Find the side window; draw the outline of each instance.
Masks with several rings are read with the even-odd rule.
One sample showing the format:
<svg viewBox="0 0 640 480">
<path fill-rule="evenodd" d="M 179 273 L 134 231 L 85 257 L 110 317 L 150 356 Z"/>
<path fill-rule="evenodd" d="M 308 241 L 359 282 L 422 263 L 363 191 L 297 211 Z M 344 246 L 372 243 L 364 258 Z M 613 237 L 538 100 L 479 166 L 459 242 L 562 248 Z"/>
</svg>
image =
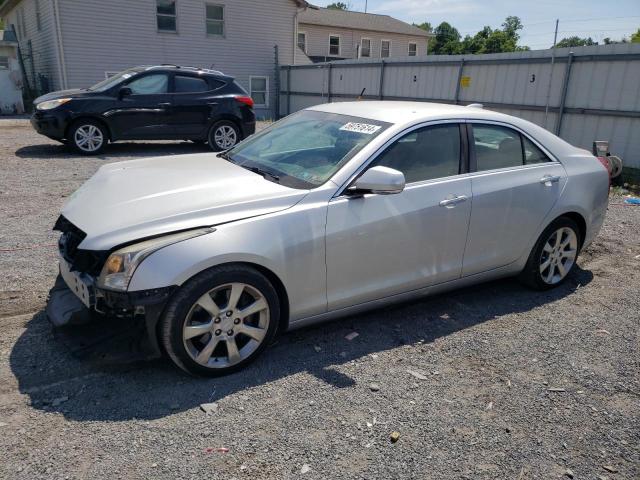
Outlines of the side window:
<svg viewBox="0 0 640 480">
<path fill-rule="evenodd" d="M 160 94 L 168 92 L 168 74 L 151 74 L 132 81 L 127 85 L 132 90 L 132 94 Z"/>
<path fill-rule="evenodd" d="M 541 163 L 547 162 L 551 161 L 549 157 L 537 147 L 534 143 L 524 136 L 522 136 L 524 153 L 524 161 L 525 165 Z"/>
<path fill-rule="evenodd" d="M 401 171 L 405 176 L 406 183 L 410 183 L 456 175 L 459 173 L 461 156 L 460 133 L 459 124 L 448 124 L 421 128 L 404 136 L 394 143 L 373 162 L 370 166 L 385 166 Z"/>
<path fill-rule="evenodd" d="M 183 75 L 177 75 L 174 77 L 175 85 L 175 93 L 191 93 L 204 92 L 209 90 L 209 86 L 206 79 L 202 78 Z"/>
<path fill-rule="evenodd" d="M 519 133 L 509 128 L 492 125 L 485 125 L 473 124 L 473 134 L 475 149 L 477 171 L 483 171 L 524 165 L 523 160 L 521 137 Z"/>
</svg>

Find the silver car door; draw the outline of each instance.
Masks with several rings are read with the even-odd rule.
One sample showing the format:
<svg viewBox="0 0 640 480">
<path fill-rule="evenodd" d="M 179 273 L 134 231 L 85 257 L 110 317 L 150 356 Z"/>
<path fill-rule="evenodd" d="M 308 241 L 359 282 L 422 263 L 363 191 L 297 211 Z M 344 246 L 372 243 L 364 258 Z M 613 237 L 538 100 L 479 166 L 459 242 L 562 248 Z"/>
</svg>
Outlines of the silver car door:
<svg viewBox="0 0 640 480">
<path fill-rule="evenodd" d="M 473 208 L 469 228 L 468 242 L 464 258 L 463 277 L 510 264 L 527 252 L 539 227 L 558 199 L 566 180 L 566 173 L 563 166 L 523 133 L 506 125 L 470 122 L 468 126 L 471 164 L 471 182 L 473 193 Z"/>
<path fill-rule="evenodd" d="M 395 141 L 370 163 L 367 168 L 379 165 L 387 166 L 403 172 L 407 183 L 403 192 L 390 195 L 368 194 L 357 198 L 342 194 L 329 202 L 326 235 L 327 269 L 327 291 L 329 311 L 455 279 L 460 277 L 471 207 L 471 182 L 466 172 L 466 137 L 461 136 L 461 127 L 456 122 L 414 129 Z"/>
</svg>

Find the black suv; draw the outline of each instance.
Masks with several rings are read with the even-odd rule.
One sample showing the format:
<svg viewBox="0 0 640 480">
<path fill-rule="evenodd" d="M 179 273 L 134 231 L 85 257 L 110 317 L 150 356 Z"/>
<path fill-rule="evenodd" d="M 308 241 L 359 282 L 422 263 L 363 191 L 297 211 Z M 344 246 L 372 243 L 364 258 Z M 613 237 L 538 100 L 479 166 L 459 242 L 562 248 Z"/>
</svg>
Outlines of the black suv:
<svg viewBox="0 0 640 480">
<path fill-rule="evenodd" d="M 126 140 L 191 140 L 195 142 L 207 142 L 214 151 L 226 150 L 255 131 L 255 117 L 252 100 L 247 93 L 233 78 L 216 71 L 196 68 L 163 65 L 131 68 L 86 89 L 65 90 L 44 95 L 34 101 L 34 112 L 31 122 L 38 133 L 70 145 L 83 154 L 99 154 L 109 141 Z"/>
</svg>

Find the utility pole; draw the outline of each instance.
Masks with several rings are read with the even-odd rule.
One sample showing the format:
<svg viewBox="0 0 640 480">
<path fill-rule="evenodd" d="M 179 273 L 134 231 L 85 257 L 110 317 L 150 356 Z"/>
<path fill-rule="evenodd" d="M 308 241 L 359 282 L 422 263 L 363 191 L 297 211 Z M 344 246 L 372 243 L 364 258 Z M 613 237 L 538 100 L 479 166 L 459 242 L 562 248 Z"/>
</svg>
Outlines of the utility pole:
<svg viewBox="0 0 640 480">
<path fill-rule="evenodd" d="M 367 13 L 368 0 L 365 0 L 365 6 L 364 13 Z"/>
<path fill-rule="evenodd" d="M 555 60 L 555 54 L 557 39 L 559 20 L 560 19 L 556 19 L 554 39 L 552 50 L 551 63 L 551 71 L 550 73 L 548 87 L 546 100 L 544 122 L 544 128 L 546 128 L 547 124 L 548 113 L 549 107 L 551 88 L 552 86 L 553 72 Z"/>
</svg>

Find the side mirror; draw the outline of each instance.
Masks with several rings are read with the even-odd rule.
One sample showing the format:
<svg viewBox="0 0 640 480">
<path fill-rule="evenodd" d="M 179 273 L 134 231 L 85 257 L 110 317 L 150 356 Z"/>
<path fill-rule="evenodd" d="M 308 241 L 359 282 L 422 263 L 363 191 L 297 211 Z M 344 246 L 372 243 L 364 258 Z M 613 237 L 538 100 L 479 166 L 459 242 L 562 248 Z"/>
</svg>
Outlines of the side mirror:
<svg viewBox="0 0 640 480">
<path fill-rule="evenodd" d="M 397 170 L 388 167 L 380 166 L 375 166 L 364 172 L 354 183 L 348 190 L 354 193 L 396 194 L 403 191 L 405 186 L 405 178 L 403 173 Z"/>
<path fill-rule="evenodd" d="M 131 88 L 127 87 L 121 87 L 118 92 L 118 97 L 120 100 L 126 96 L 132 95 L 132 91 Z"/>
</svg>

